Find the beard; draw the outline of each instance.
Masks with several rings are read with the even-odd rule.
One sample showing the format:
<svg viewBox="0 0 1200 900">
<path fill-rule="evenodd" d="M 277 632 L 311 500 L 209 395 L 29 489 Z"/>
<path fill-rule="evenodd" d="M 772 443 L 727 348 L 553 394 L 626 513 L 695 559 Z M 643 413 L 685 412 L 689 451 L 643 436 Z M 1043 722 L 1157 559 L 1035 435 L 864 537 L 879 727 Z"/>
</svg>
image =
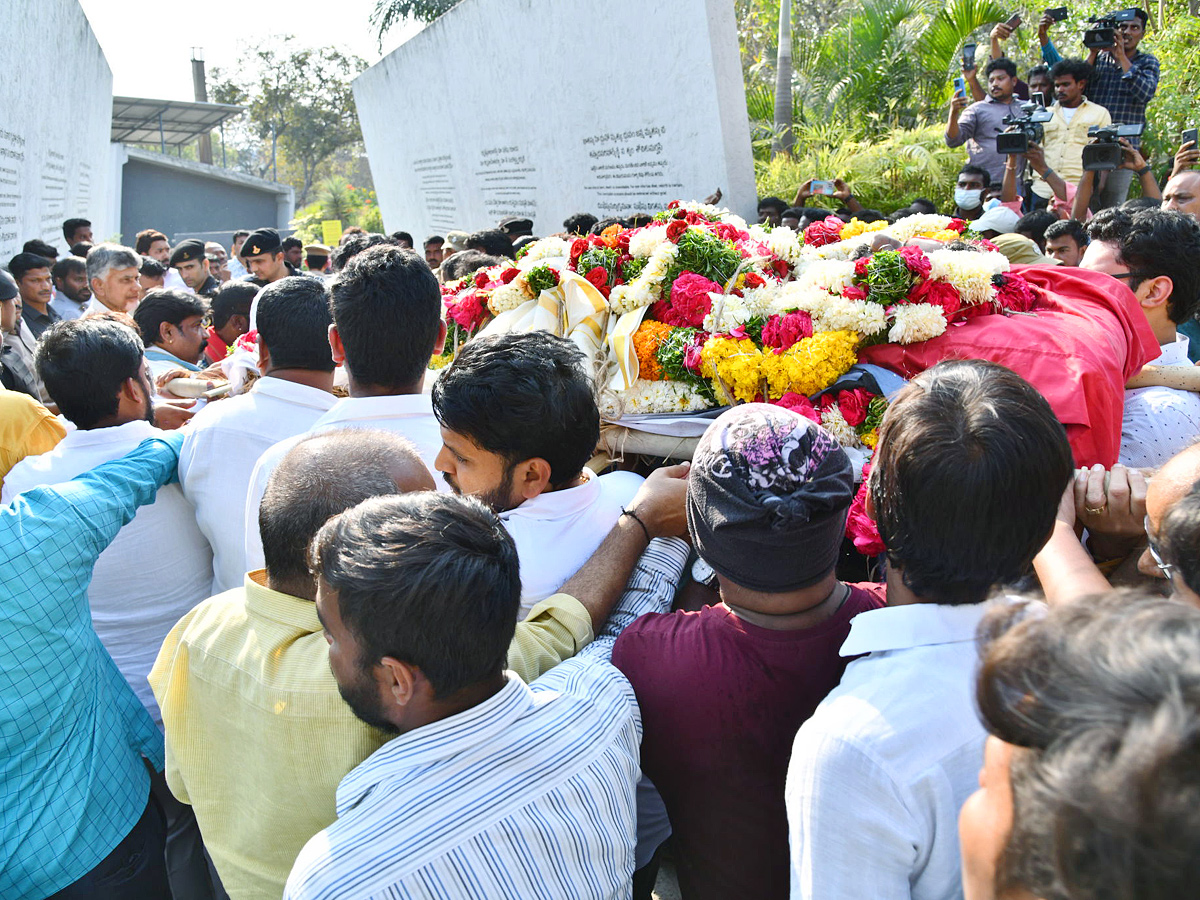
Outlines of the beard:
<svg viewBox="0 0 1200 900">
<path fill-rule="evenodd" d="M 350 684 L 338 683 L 339 694 L 357 718 L 366 724 L 390 735 L 398 735 L 401 731 L 385 717 L 375 684 L 368 671 L 356 668 L 356 679 Z"/>
<path fill-rule="evenodd" d="M 494 488 L 487 491 L 471 494 L 496 514 L 512 509 L 521 504 L 512 500 L 515 466 L 510 466 L 506 470 L 500 483 Z M 448 473 L 443 473 L 443 478 L 457 496 L 463 496 L 463 491 L 453 476 Z"/>
</svg>

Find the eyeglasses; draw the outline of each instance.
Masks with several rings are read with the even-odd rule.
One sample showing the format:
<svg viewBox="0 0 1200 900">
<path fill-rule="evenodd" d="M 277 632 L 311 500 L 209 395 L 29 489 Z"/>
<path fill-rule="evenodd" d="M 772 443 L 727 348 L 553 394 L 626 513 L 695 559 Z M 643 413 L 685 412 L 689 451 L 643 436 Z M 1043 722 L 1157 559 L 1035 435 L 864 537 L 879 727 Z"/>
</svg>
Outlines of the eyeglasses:
<svg viewBox="0 0 1200 900">
<path fill-rule="evenodd" d="M 1168 581 L 1172 579 L 1171 571 L 1177 567 L 1173 564 L 1164 562 L 1156 545 L 1155 540 L 1151 532 L 1149 519 L 1147 514 L 1144 520 L 1144 528 L 1147 536 L 1149 552 L 1156 566 L 1162 574 Z"/>
<path fill-rule="evenodd" d="M 1130 272 L 1119 274 L 1112 274 L 1111 277 L 1121 280 L 1132 278 L 1137 278 L 1142 279 L 1152 277 L 1150 273 L 1142 271 L 1130 271 Z"/>
</svg>

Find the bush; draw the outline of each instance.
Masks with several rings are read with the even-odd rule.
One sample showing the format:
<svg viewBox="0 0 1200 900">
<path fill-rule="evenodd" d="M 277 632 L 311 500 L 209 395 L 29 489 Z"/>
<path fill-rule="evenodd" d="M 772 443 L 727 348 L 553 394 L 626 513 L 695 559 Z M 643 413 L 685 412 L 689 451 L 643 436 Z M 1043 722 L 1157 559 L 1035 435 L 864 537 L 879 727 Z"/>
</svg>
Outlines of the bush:
<svg viewBox="0 0 1200 900">
<path fill-rule="evenodd" d="M 916 129 L 892 129 L 881 138 L 872 140 L 855 140 L 849 134 L 849 129 L 832 122 L 797 128 L 797 140 L 793 157 L 781 156 L 770 162 L 757 164 L 756 179 L 759 196 L 774 195 L 790 201 L 799 185 L 810 178 L 845 180 L 863 207 L 876 209 L 886 214 L 908 205 L 919 195 L 931 199 L 947 212 L 951 207 L 956 173 L 967 160 L 964 148 L 947 148 L 944 141 L 944 126 L 939 124 Z"/>
</svg>

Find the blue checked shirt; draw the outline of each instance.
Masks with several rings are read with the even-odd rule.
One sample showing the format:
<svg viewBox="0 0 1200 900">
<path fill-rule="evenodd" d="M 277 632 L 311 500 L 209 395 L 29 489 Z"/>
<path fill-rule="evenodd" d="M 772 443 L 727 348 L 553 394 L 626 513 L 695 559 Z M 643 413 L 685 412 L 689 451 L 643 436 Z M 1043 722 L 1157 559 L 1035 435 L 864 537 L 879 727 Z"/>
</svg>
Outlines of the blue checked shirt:
<svg viewBox="0 0 1200 900">
<path fill-rule="evenodd" d="M 1089 100 L 1107 109 L 1114 124 L 1146 124 L 1146 107 L 1155 95 L 1160 77 L 1160 62 L 1151 54 L 1141 50 L 1130 60 L 1130 70 L 1126 73 L 1109 51 L 1100 51 L 1094 65 L 1094 73 L 1086 92 Z M 1049 66 L 1063 59 L 1051 41 L 1042 47 L 1042 56 Z M 1142 137 L 1129 139 L 1133 147 L 1140 147 Z"/>
<path fill-rule="evenodd" d="M 108 462 L 69 482 L 28 491 L 0 508 L 0 775 L 0 897 L 46 897 L 78 880 L 108 855 L 140 819 L 149 798 L 149 776 L 141 757 L 163 769 L 164 742 L 152 719 L 123 678 L 93 630 L 86 594 L 94 562 L 141 505 L 154 500 L 158 488 L 174 478 L 182 435 L 173 432 L 162 439 L 148 440 L 123 458 Z"/>
<path fill-rule="evenodd" d="M 609 661 L 617 634 L 639 614 L 667 611 L 688 552 L 684 541 L 655 540 L 643 555 L 618 606 L 595 642 L 528 686 L 511 674 L 499 693 L 467 711 L 393 739 L 347 775 L 337 791 L 338 821 L 311 839 L 300 854 L 288 880 L 284 900 L 324 900 L 375 897 L 402 898 L 629 898 L 636 830 L 635 786 L 639 780 L 640 715 L 630 683 Z"/>
</svg>

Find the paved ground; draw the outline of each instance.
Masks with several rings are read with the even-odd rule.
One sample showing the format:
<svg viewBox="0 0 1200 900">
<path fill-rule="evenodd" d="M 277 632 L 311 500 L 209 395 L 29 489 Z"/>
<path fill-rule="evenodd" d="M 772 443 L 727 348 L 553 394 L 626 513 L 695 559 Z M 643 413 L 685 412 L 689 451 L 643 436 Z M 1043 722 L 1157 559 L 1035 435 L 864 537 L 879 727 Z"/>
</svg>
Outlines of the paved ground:
<svg viewBox="0 0 1200 900">
<path fill-rule="evenodd" d="M 668 857 L 663 859 L 660 869 L 653 894 L 654 900 L 682 900 L 674 867 L 673 860 Z"/>
</svg>

